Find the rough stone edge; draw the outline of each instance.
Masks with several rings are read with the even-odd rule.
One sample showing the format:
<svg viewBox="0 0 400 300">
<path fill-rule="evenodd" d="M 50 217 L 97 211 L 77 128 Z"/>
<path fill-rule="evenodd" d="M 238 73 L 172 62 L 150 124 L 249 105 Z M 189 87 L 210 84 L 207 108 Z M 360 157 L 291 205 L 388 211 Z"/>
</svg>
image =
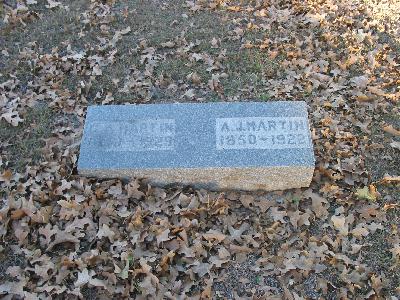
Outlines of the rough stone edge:
<svg viewBox="0 0 400 300">
<path fill-rule="evenodd" d="M 276 167 L 231 168 L 198 168 L 142 169 L 78 169 L 80 175 L 91 177 L 106 178 L 142 178 L 146 182 L 154 186 L 158 186 L 163 187 L 168 185 L 188 186 L 192 186 L 196 188 L 203 188 L 216 191 L 229 190 L 239 190 L 248 191 L 263 190 L 267 191 L 280 190 L 295 188 L 308 187 L 311 183 L 314 171 L 314 166 L 280 166 Z"/>
</svg>

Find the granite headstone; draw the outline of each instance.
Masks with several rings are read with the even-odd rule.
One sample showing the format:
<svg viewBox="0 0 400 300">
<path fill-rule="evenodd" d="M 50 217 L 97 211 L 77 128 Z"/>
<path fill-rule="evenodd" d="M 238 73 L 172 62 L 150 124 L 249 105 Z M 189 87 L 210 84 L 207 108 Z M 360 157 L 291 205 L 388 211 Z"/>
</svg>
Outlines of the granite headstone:
<svg viewBox="0 0 400 300">
<path fill-rule="evenodd" d="M 187 185 L 214 190 L 234 189 L 239 190 L 279 190 L 309 186 L 313 175 L 315 162 L 308 118 L 306 103 L 301 101 L 281 101 L 268 103 L 254 102 L 228 103 L 190 103 L 90 106 L 88 108 L 78 163 L 78 172 L 82 175 L 106 178 L 121 177 L 139 177 L 156 186 L 163 186 L 171 184 Z"/>
</svg>

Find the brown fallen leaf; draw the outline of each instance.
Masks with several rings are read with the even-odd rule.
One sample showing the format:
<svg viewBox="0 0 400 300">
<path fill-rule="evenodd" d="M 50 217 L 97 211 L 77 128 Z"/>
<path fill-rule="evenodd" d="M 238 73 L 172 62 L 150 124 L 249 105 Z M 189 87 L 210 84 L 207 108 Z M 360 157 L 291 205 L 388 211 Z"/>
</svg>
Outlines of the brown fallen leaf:
<svg viewBox="0 0 400 300">
<path fill-rule="evenodd" d="M 210 284 L 205 287 L 202 292 L 200 298 L 201 299 L 212 299 L 212 286 L 211 281 L 210 279 Z"/>
<path fill-rule="evenodd" d="M 388 133 L 396 136 L 400 136 L 400 130 L 396 129 L 391 125 L 387 125 L 383 127 L 383 130 Z"/>
<path fill-rule="evenodd" d="M 383 285 L 383 280 L 381 276 L 378 276 L 374 274 L 371 277 L 371 283 L 372 287 L 378 295 L 381 294 L 381 290 L 382 290 L 384 286 Z"/>
<path fill-rule="evenodd" d="M 230 250 L 234 253 L 248 253 L 252 252 L 252 249 L 246 246 L 241 246 L 233 244 L 229 244 L 231 245 L 229 246 Z"/>
<path fill-rule="evenodd" d="M 369 230 L 365 227 L 362 225 L 365 225 L 361 223 L 355 228 L 350 232 L 355 236 L 355 237 L 360 239 L 361 238 L 366 236 L 369 234 Z"/>
<path fill-rule="evenodd" d="M 176 44 L 172 41 L 168 41 L 164 43 L 159 44 L 163 47 L 166 48 L 171 48 L 175 47 Z"/>
<path fill-rule="evenodd" d="M 216 230 L 209 230 L 209 231 L 203 234 L 203 238 L 207 240 L 215 240 L 219 242 L 222 242 L 226 237 L 226 235 Z"/>
<path fill-rule="evenodd" d="M 46 250 L 46 251 L 50 251 L 52 250 L 54 246 L 64 243 L 72 243 L 78 245 L 79 245 L 80 241 L 79 238 L 83 236 L 79 236 L 79 237 L 73 235 L 69 233 L 64 233 L 60 231 L 59 231 L 54 241 L 50 243 L 49 244 Z"/>
<path fill-rule="evenodd" d="M 16 209 L 11 212 L 11 219 L 16 220 L 18 220 L 22 218 L 27 215 L 23 209 Z"/>
<path fill-rule="evenodd" d="M 0 175 L 0 182 L 4 181 L 2 182 L 10 183 L 11 179 L 13 175 L 11 170 L 9 169 L 8 169 L 4 171 L 2 175 Z"/>
<path fill-rule="evenodd" d="M 368 102 L 373 101 L 377 98 L 376 97 L 370 94 L 358 93 L 357 92 L 356 99 L 357 101 L 362 102 Z"/>
<path fill-rule="evenodd" d="M 238 12 L 242 9 L 241 8 L 240 6 L 228 6 L 226 9 L 229 11 Z"/>
<path fill-rule="evenodd" d="M 386 211 L 390 209 L 395 209 L 400 206 L 398 205 L 400 204 L 394 203 L 388 203 L 390 204 L 385 204 L 383 208 L 384 211 Z"/>
<path fill-rule="evenodd" d="M 172 238 L 169 237 L 170 229 L 167 229 L 161 232 L 161 233 L 157 235 L 157 244 L 158 246 L 163 242 L 168 241 Z"/>
<path fill-rule="evenodd" d="M 219 46 L 219 40 L 214 37 L 211 41 L 212 48 L 218 48 Z"/>
<path fill-rule="evenodd" d="M 187 79 L 192 81 L 192 83 L 197 85 L 201 84 L 201 79 L 199 75 L 195 72 L 193 72 L 186 76 Z"/>
<path fill-rule="evenodd" d="M 284 295 L 284 299 L 289 300 L 295 300 L 292 294 L 289 290 L 287 286 L 286 282 L 282 277 L 278 277 L 278 280 L 280 284 L 283 288 Z"/>
<path fill-rule="evenodd" d="M 51 213 L 53 208 L 50 206 L 43 206 L 45 207 L 41 207 L 37 212 L 33 214 L 30 214 L 31 220 L 34 223 L 40 223 L 45 224 L 49 222 Z"/>
<path fill-rule="evenodd" d="M 395 176 L 385 175 L 381 181 L 379 182 L 384 183 L 400 183 L 400 176 Z"/>
<path fill-rule="evenodd" d="M 242 204 L 244 207 L 249 208 L 250 208 L 251 205 L 254 204 L 254 196 L 247 194 L 242 194 L 239 199 L 239 200 Z"/>
<path fill-rule="evenodd" d="M 147 296 L 155 295 L 156 293 L 157 287 L 159 282 L 158 281 L 155 276 L 147 275 L 139 284 L 139 286 L 142 293 L 142 295 Z"/>
<path fill-rule="evenodd" d="M 367 76 L 363 75 L 364 76 L 357 76 L 350 79 L 350 80 L 357 88 L 364 89 L 366 88 L 369 81 L 369 78 Z"/>
<path fill-rule="evenodd" d="M 228 229 L 230 233 L 230 238 L 239 242 L 242 242 L 242 238 L 241 237 L 243 233 L 249 229 L 250 225 L 247 223 L 243 223 L 238 229 L 234 229 L 232 226 L 228 226 Z"/>
<path fill-rule="evenodd" d="M 346 218 L 343 216 L 333 216 L 332 215 L 331 220 L 333 224 L 335 229 L 337 229 L 340 233 L 341 234 L 346 236 L 348 233 L 348 225 L 346 225 Z"/>
<path fill-rule="evenodd" d="M 285 217 L 287 217 L 287 212 L 284 210 L 280 210 L 279 207 L 271 207 L 270 211 L 269 209 L 270 214 L 274 220 L 275 221 L 279 221 L 283 224 L 286 223 Z"/>
<path fill-rule="evenodd" d="M 110 228 L 107 224 L 102 224 L 102 227 L 100 227 L 96 235 L 96 237 L 100 239 L 104 237 L 107 237 L 112 243 L 114 240 L 114 236 L 116 235 Z"/>
<path fill-rule="evenodd" d="M 139 190 L 140 186 L 138 179 L 136 179 L 127 184 L 125 188 L 126 188 L 128 196 L 129 197 L 133 199 L 141 199 L 145 194 L 141 191 Z"/>
<path fill-rule="evenodd" d="M 175 256 L 175 252 L 172 250 L 169 252 L 161 258 L 160 265 L 162 271 L 166 272 L 168 270 L 170 262 L 171 264 L 172 262 L 172 261 Z"/>
<path fill-rule="evenodd" d="M 230 257 L 230 253 L 229 252 L 226 248 L 222 246 L 222 247 L 218 249 L 218 257 L 221 259 L 225 259 Z"/>
<path fill-rule="evenodd" d="M 200 264 L 196 265 L 192 268 L 193 272 L 197 274 L 201 277 L 202 277 L 206 274 L 209 273 L 212 266 L 211 264 L 207 263 L 198 263 Z"/>
<path fill-rule="evenodd" d="M 400 259 L 400 241 L 399 243 L 395 244 L 393 248 L 389 251 L 391 251 L 393 256 L 397 259 Z"/>
</svg>

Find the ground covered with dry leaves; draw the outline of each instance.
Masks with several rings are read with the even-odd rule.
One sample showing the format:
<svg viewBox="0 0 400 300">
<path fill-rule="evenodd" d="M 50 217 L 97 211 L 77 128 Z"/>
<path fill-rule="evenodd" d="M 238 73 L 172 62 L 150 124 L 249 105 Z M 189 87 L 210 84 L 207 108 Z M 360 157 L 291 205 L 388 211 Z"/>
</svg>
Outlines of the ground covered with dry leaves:
<svg viewBox="0 0 400 300">
<path fill-rule="evenodd" d="M 348 0 L 169 1 L 155 0 L 70 0 L 3 0 L 0 4 L 0 202 L 0 295 L 5 299 L 109 299 L 113 298 L 162 299 L 400 299 L 400 190 L 400 120 L 399 116 L 400 80 L 400 5 L 398 1 Z M 92 104 L 115 104 L 224 101 L 273 101 L 282 100 L 304 100 L 308 103 L 317 163 L 311 188 L 276 192 L 247 193 L 230 191 L 219 193 L 187 187 L 163 189 L 145 185 L 139 180 L 98 180 L 77 176 L 76 165 L 86 108 Z"/>
</svg>

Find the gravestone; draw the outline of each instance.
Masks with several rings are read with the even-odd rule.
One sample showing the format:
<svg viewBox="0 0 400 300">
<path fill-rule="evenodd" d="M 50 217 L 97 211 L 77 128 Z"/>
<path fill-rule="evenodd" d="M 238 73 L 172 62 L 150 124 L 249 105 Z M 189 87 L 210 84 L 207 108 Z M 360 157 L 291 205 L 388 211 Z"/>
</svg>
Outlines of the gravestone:
<svg viewBox="0 0 400 300">
<path fill-rule="evenodd" d="M 234 189 L 239 190 L 278 190 L 305 187 L 309 186 L 313 175 L 315 162 L 308 120 L 306 102 L 297 102 L 281 101 L 268 103 L 252 102 L 230 103 L 192 103 L 94 106 L 88 107 L 78 164 L 78 171 L 80 175 L 106 178 L 119 177 L 139 177 L 153 185 L 162 186 L 172 184 L 187 185 L 214 190 Z"/>
</svg>

